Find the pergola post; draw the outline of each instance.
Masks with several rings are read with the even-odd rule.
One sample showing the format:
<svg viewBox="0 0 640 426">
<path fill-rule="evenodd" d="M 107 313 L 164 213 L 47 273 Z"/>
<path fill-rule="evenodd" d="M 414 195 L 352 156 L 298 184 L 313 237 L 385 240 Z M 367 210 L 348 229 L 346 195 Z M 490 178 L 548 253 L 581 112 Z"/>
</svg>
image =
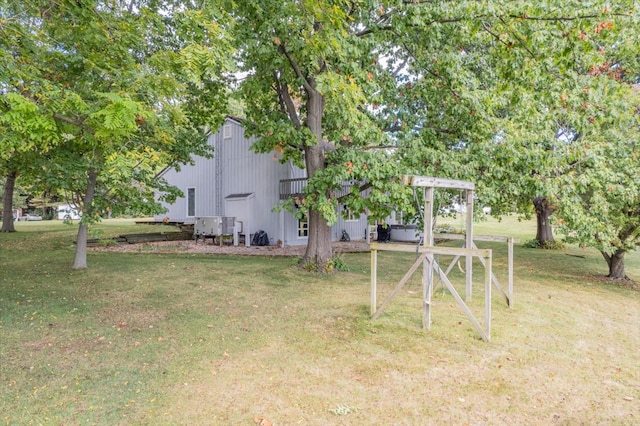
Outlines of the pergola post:
<svg viewBox="0 0 640 426">
<path fill-rule="evenodd" d="M 469 249 L 473 248 L 473 206 L 474 202 L 473 200 L 474 190 L 466 190 L 466 222 L 465 226 L 466 234 L 465 247 Z M 472 298 L 472 264 L 473 258 L 468 254 L 465 259 L 466 283 L 466 301 L 470 302 Z"/>
<path fill-rule="evenodd" d="M 371 250 L 371 301 L 370 299 L 371 307 L 371 316 L 375 315 L 377 308 L 377 251 L 374 247 Z"/>
<path fill-rule="evenodd" d="M 423 292 L 423 328 L 430 329 L 431 321 L 431 301 L 433 289 L 433 255 L 428 255 L 423 261 L 423 274 L 422 278 Z M 423 247 L 429 247 L 433 246 L 433 226 L 434 187 L 425 187 L 424 192 L 424 228 Z"/>
<path fill-rule="evenodd" d="M 424 188 L 424 237 L 421 245 L 394 244 L 384 245 L 371 242 L 371 315 L 373 320 L 379 317 L 391 301 L 399 292 L 421 265 L 423 266 L 422 278 L 423 292 L 422 296 L 423 328 L 429 329 L 431 324 L 432 297 L 434 281 L 434 272 L 436 272 L 455 300 L 484 340 L 489 342 L 491 333 L 491 291 L 492 281 L 503 294 L 505 294 L 492 273 L 492 250 L 478 250 L 474 245 L 473 231 L 474 193 L 475 185 L 469 182 L 429 177 L 404 175 L 403 184 Z M 465 248 L 435 247 L 433 230 L 434 206 L 434 188 L 458 189 L 466 191 L 466 213 L 465 236 L 455 236 L 465 239 Z M 420 254 L 379 308 L 377 308 L 377 260 L 378 250 L 408 252 L 414 251 Z M 485 299 L 484 328 L 477 320 L 447 276 L 455 262 L 464 255 L 466 264 L 465 277 L 466 301 L 470 301 L 472 297 L 472 269 L 473 257 L 478 257 L 485 269 Z M 453 260 L 446 271 L 442 270 L 435 257 L 437 255 L 454 256 Z M 509 291 L 508 302 L 511 305 L 512 283 L 512 276 L 510 272 L 509 279 Z M 510 244 L 509 257 L 512 257 L 512 238 Z M 512 265 L 510 260 L 510 271 Z"/>
</svg>

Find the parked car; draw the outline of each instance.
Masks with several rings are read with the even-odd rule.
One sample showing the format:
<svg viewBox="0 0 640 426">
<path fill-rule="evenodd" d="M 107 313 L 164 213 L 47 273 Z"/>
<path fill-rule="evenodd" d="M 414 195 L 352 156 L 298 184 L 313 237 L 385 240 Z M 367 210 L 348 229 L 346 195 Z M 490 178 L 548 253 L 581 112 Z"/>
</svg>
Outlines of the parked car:
<svg viewBox="0 0 640 426">
<path fill-rule="evenodd" d="M 38 215 L 32 214 L 27 214 L 27 215 L 17 218 L 18 221 L 41 221 L 42 219 L 42 217 Z"/>
</svg>

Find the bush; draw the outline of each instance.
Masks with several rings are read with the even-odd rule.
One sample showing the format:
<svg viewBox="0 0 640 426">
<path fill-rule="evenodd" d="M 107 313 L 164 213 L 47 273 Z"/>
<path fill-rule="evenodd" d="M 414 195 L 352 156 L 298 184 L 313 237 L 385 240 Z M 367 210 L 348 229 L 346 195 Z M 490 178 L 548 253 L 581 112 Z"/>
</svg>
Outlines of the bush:
<svg viewBox="0 0 640 426">
<path fill-rule="evenodd" d="M 536 239 L 531 239 L 523 243 L 523 247 L 528 248 L 540 249 L 551 250 L 567 250 L 567 244 L 562 241 L 548 241 L 542 244 Z"/>
<path fill-rule="evenodd" d="M 344 272 L 349 272 L 350 269 L 342 257 L 338 256 L 334 256 L 331 260 L 326 263 L 322 268 L 322 273 L 331 273 L 335 271 Z M 301 258 L 295 258 L 295 264 L 297 264 L 304 270 L 308 272 L 319 272 L 318 265 L 311 262 L 300 264 Z"/>
<path fill-rule="evenodd" d="M 333 260 L 332 258 L 333 267 L 336 271 L 345 272 L 349 272 L 350 270 L 349 266 L 347 264 L 342 257 L 338 256 L 334 256 Z"/>
</svg>

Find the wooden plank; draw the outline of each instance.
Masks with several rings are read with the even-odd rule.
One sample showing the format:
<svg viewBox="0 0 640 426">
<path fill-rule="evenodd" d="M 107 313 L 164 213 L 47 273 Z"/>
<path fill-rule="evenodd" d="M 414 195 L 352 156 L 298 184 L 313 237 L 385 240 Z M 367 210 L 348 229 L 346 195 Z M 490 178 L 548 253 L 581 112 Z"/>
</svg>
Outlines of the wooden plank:
<svg viewBox="0 0 640 426">
<path fill-rule="evenodd" d="M 461 256 L 455 256 L 452 260 L 444 273 L 446 274 L 444 275 L 448 275 L 456 264 L 457 263 Z"/>
<path fill-rule="evenodd" d="M 148 233 L 136 233 L 120 235 L 121 238 L 126 238 L 124 239 L 131 238 L 136 238 L 138 237 L 143 238 L 151 236 L 163 235 L 163 233 L 155 232 L 152 232 Z"/>
<path fill-rule="evenodd" d="M 513 269 L 513 243 L 520 241 L 517 239 L 512 237 L 490 236 L 476 236 L 472 239 L 474 240 L 473 248 L 477 248 L 474 241 L 495 242 L 506 242 L 508 245 L 508 278 L 507 291 L 505 291 L 496 276 L 492 273 L 492 281 L 497 289 L 502 293 L 509 307 L 513 307 L 513 280 L 514 276 Z M 465 236 L 461 234 L 436 234 L 438 239 L 451 240 L 464 240 Z M 460 256 L 456 256 L 450 263 L 445 272 L 446 276 L 452 270 Z M 484 264 L 482 257 L 480 257 L 480 261 Z"/>
<path fill-rule="evenodd" d="M 417 247 L 421 254 L 412 265 L 379 309 L 375 309 L 376 302 L 375 295 L 377 291 L 376 275 L 377 267 L 377 248 L 381 247 L 388 248 L 390 244 L 383 244 L 371 243 L 372 257 L 371 261 L 372 273 L 371 285 L 372 289 L 371 302 L 372 321 L 377 319 L 384 311 L 388 305 L 422 263 L 427 262 L 423 274 L 423 327 L 429 329 L 431 322 L 431 314 L 432 302 L 431 297 L 433 289 L 433 270 L 435 269 L 438 275 L 483 340 L 490 341 L 491 323 L 491 300 L 492 254 L 491 250 L 465 249 L 454 249 L 460 251 L 474 252 L 478 256 L 488 258 L 482 263 L 486 265 L 485 274 L 485 327 L 480 324 L 453 285 L 433 257 L 435 247 Z M 392 251 L 407 251 L 411 252 L 416 249 L 413 245 L 399 244 Z M 404 250 L 398 250 L 398 248 L 404 248 Z"/>
<path fill-rule="evenodd" d="M 431 323 L 431 310 L 432 304 L 433 282 L 433 275 L 434 259 L 433 255 L 427 254 L 425 259 L 423 261 L 423 275 L 422 279 L 423 283 L 423 329 L 430 329 Z"/>
<path fill-rule="evenodd" d="M 511 303 L 512 295 L 505 292 L 501 285 L 494 273 L 491 274 L 493 284 L 495 285 L 497 289 L 501 292 L 505 299 L 506 302 L 510 307 Z M 446 270 L 440 272 L 447 276 L 456 265 L 459 260 L 461 256 L 455 256 L 449 264 Z M 486 268 L 485 260 L 482 256 L 478 256 L 481 263 Z M 474 243 L 473 248 L 475 249 L 477 248 Z M 512 283 L 510 292 L 512 293 Z M 512 275 L 512 268 L 511 273 Z"/>
<path fill-rule="evenodd" d="M 424 189 L 424 230 L 423 246 L 434 246 L 433 234 L 433 230 L 432 226 L 434 213 L 433 210 L 434 190 L 431 186 Z"/>
<path fill-rule="evenodd" d="M 491 280 L 495 287 L 500 291 L 504 298 L 508 306 L 510 303 L 510 299 L 506 292 L 503 289 L 498 280 L 496 276 L 491 272 Z M 479 257 L 479 259 L 482 264 L 485 268 L 486 270 L 487 266 L 483 257 Z"/>
<path fill-rule="evenodd" d="M 442 280 L 460 307 L 463 311 L 474 327 L 485 341 L 489 341 L 489 337 L 483 328 L 463 300 L 455 288 L 446 276 L 441 276 Z"/>
<path fill-rule="evenodd" d="M 168 241 L 174 241 L 191 240 L 193 239 L 193 235 L 188 233 L 182 232 L 165 232 L 167 233 L 163 233 L 166 237 Z"/>
<path fill-rule="evenodd" d="M 491 285 L 493 273 L 492 272 L 492 256 L 486 257 L 485 272 L 485 319 L 484 319 L 486 335 L 486 340 L 489 341 L 491 334 L 491 293 L 492 285 Z M 483 260 L 485 258 L 480 258 Z"/>
<path fill-rule="evenodd" d="M 129 244 L 134 244 L 148 242 L 154 242 L 167 241 L 167 237 L 164 234 L 150 233 L 148 234 L 137 234 L 125 235 L 123 236 Z"/>
<path fill-rule="evenodd" d="M 491 251 L 490 249 L 472 249 L 452 247 L 422 246 L 398 243 L 380 243 L 374 242 L 369 245 L 371 250 L 402 252 L 424 253 L 428 252 L 437 255 L 466 256 L 467 254 L 473 256 L 482 256 L 486 257 Z"/>
<path fill-rule="evenodd" d="M 402 177 L 403 183 L 407 185 L 421 187 L 444 188 L 454 189 L 473 190 L 475 189 L 475 184 L 471 182 L 465 181 L 423 176 L 409 175 L 403 175 Z"/>
<path fill-rule="evenodd" d="M 507 243 L 511 239 L 514 243 L 519 243 L 519 239 L 511 237 L 501 236 L 475 235 L 473 237 L 473 241 L 492 242 L 502 242 Z M 450 240 L 461 240 L 461 241 L 466 239 L 466 235 L 462 234 L 440 233 L 435 233 L 434 236 L 435 239 Z"/>
<path fill-rule="evenodd" d="M 466 194 L 466 223 L 465 227 L 466 231 L 465 246 L 467 248 L 474 248 L 473 237 L 473 210 L 474 205 L 473 198 L 473 191 L 467 189 Z M 466 297 L 468 303 L 472 298 L 472 277 L 473 273 L 472 268 L 472 255 L 467 254 L 465 258 Z"/>
<path fill-rule="evenodd" d="M 508 298 L 509 308 L 513 307 L 513 260 L 514 255 L 513 248 L 514 238 L 510 237 L 508 241 Z"/>
<path fill-rule="evenodd" d="M 377 250 L 371 250 L 371 306 L 370 311 L 372 317 L 375 314 L 377 306 Z"/>
<path fill-rule="evenodd" d="M 424 259 L 427 255 L 425 252 L 418 257 L 414 263 L 407 272 L 402 278 L 396 287 L 383 303 L 379 309 L 375 312 L 372 318 L 374 320 L 380 316 L 380 315 L 386 308 L 390 302 L 397 294 L 411 277 L 420 265 Z"/>
</svg>

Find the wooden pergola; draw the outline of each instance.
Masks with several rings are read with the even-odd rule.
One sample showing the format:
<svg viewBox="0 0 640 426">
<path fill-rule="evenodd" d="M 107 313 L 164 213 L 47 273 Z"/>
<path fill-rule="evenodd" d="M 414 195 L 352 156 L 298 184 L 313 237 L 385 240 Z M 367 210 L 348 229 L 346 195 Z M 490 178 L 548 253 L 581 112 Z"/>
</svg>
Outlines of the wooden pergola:
<svg viewBox="0 0 640 426">
<path fill-rule="evenodd" d="M 503 294 L 510 307 L 512 303 L 513 276 L 512 269 L 513 238 L 499 237 L 483 237 L 482 241 L 507 241 L 509 245 L 509 289 L 508 294 L 503 291 L 492 272 L 492 249 L 478 249 L 475 245 L 473 235 L 473 207 L 475 184 L 470 182 L 430 177 L 408 175 L 403 177 L 404 184 L 424 189 L 424 238 L 418 247 L 412 244 L 387 244 L 371 243 L 371 314 L 373 321 L 382 314 L 388 305 L 422 264 L 423 268 L 422 281 L 423 285 L 422 304 L 423 327 L 429 329 L 431 324 L 432 297 L 435 271 L 482 338 L 486 341 L 490 341 L 491 327 L 491 296 L 492 282 Z M 434 215 L 434 190 L 437 188 L 456 189 L 465 191 L 466 209 L 465 232 L 463 236 L 446 234 L 445 239 L 464 239 L 465 243 L 463 248 L 435 247 L 432 226 Z M 378 251 L 416 252 L 419 256 L 379 308 L 377 306 L 377 263 Z M 484 267 L 485 296 L 483 325 L 477 320 L 447 276 L 460 257 L 465 257 L 465 297 L 467 302 L 471 301 L 472 291 L 472 269 L 473 257 L 478 257 Z M 443 270 L 435 259 L 435 255 L 447 255 L 455 257 L 447 269 Z"/>
</svg>

